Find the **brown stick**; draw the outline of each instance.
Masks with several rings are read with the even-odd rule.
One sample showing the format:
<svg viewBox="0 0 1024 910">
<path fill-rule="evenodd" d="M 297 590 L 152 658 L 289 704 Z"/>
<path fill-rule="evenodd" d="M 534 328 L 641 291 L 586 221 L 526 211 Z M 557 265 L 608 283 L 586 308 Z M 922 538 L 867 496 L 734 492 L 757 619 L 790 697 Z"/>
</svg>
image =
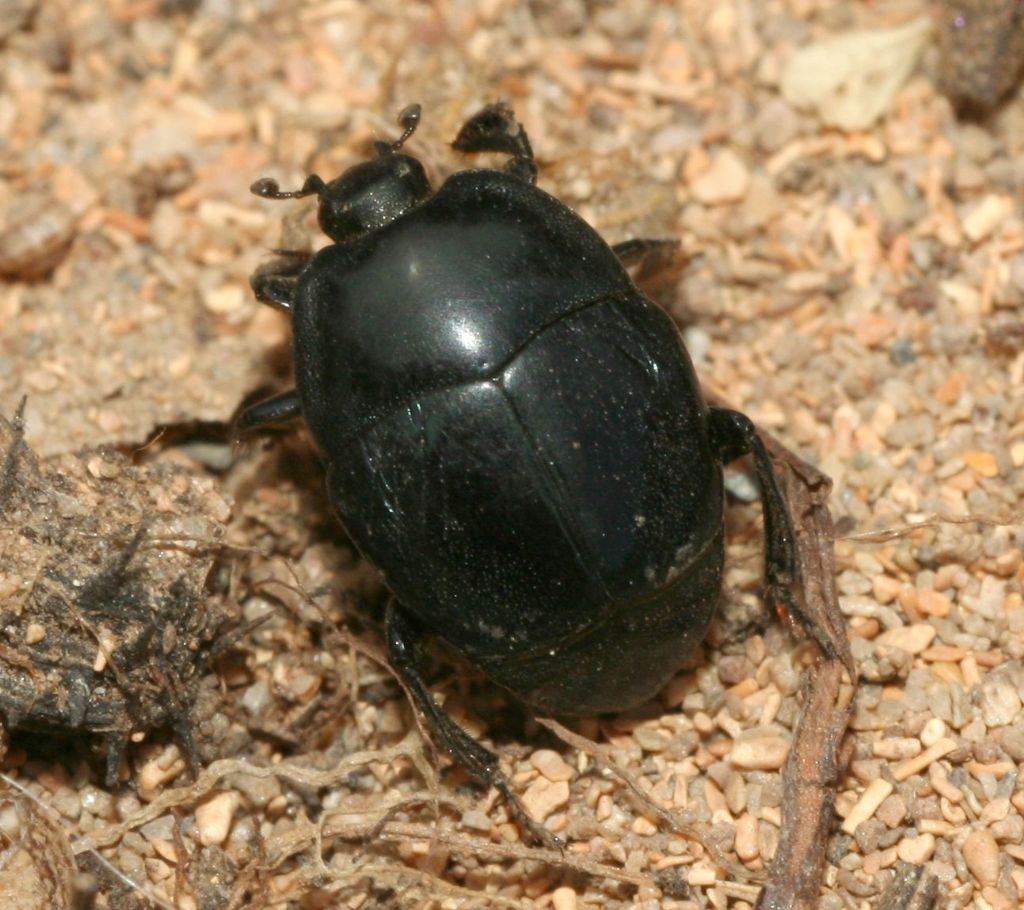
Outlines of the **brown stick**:
<svg viewBox="0 0 1024 910">
<path fill-rule="evenodd" d="M 756 904 L 757 910 L 812 910 L 818 906 L 828 838 L 834 818 L 834 801 L 841 774 L 839 751 L 852 709 L 853 686 L 843 687 L 844 672 L 855 686 L 856 672 L 836 592 L 834 554 L 834 528 L 828 502 L 832 481 L 816 469 L 797 457 L 769 434 L 759 429 L 759 434 L 775 461 L 774 468 L 792 510 L 797 539 L 804 603 L 800 622 L 814 642 L 823 643 L 816 668 L 805 677 L 803 713 L 783 773 L 784 796 L 781 838 L 768 883 Z"/>
<path fill-rule="evenodd" d="M 794 454 L 769 433 L 758 427 L 758 434 L 774 461 L 773 468 L 789 504 L 795 530 L 801 576 L 802 610 L 791 618 L 818 646 L 818 662 L 804 681 L 804 707 L 783 772 L 782 830 L 777 852 L 771 867 L 769 881 L 758 899 L 755 910 L 813 910 L 818 906 L 828 838 L 834 818 L 834 801 L 841 774 L 839 750 L 850 717 L 856 673 L 843 618 L 839 608 L 835 577 L 834 550 L 835 531 L 828 503 L 832 483 L 828 477 Z M 707 395 L 710 405 L 729 406 L 716 395 Z M 843 686 L 844 672 L 853 685 Z"/>
</svg>

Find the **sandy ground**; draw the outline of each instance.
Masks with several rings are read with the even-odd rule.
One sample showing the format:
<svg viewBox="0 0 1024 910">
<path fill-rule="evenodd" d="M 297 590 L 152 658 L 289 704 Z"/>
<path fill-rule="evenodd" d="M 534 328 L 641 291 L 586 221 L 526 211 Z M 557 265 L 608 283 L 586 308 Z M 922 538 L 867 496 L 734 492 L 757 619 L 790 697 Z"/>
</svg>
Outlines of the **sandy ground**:
<svg viewBox="0 0 1024 910">
<path fill-rule="evenodd" d="M 564 856 L 540 863 L 493 795 L 483 795 L 425 749 L 401 691 L 379 662 L 381 587 L 335 526 L 322 492 L 322 471 L 301 432 L 236 444 L 229 426 L 242 403 L 288 386 L 289 332 L 285 318 L 253 301 L 247 278 L 275 246 L 322 245 L 307 203 L 267 203 L 247 193 L 258 176 L 297 188 L 308 172 L 330 178 L 396 133 L 395 114 L 412 100 L 423 104 L 423 123 L 409 146 L 437 180 L 467 164 L 447 146 L 464 118 L 489 100 L 507 99 L 527 127 L 540 165 L 540 181 L 612 240 L 678 236 L 689 263 L 658 297 L 679 322 L 703 382 L 833 477 L 839 589 L 861 675 L 821 908 L 874 908 L 900 862 L 928 865 L 947 908 L 1017 908 L 1024 890 L 1022 495 L 1024 488 L 1024 99 L 1012 96 L 1020 39 L 973 47 L 923 26 L 892 53 L 862 39 L 860 55 L 832 47 L 810 83 L 834 93 L 802 110 L 785 78 L 796 50 L 826 37 L 892 29 L 934 11 L 914 1 L 726 0 L 518 3 L 189 0 L 3 0 L 0 12 L 0 415 L 11 418 L 25 395 L 24 440 L 58 476 L 84 467 L 88 489 L 128 477 L 143 490 L 131 517 L 97 524 L 96 568 L 125 545 L 148 515 L 175 514 L 174 496 L 208 497 L 188 550 L 214 567 L 193 593 L 249 626 L 226 643 L 194 692 L 200 779 L 191 777 L 181 741 L 168 731 L 137 732 L 115 788 L 103 786 L 102 737 L 14 733 L 2 770 L 31 796 L 10 789 L 0 810 L 8 877 L 9 906 L 57 906 L 66 898 L 73 851 L 99 907 L 617 907 L 749 909 L 780 837 L 780 765 L 800 709 L 800 675 L 811 655 L 775 624 L 740 635 L 723 621 L 702 656 L 653 702 L 621 717 L 582 721 L 575 729 L 606 746 L 601 762 L 545 731 L 485 682 L 440 669 L 435 690 L 463 724 L 495 745 L 529 809 L 570 843 Z M 0 517 L 0 602 L 7 647 L 37 638 L 28 592 L 73 551 L 41 548 L 33 570 L 24 552 L 37 518 Z M 760 508 L 737 502 L 728 515 L 727 616 L 751 616 L 759 609 Z M 987 103 L 986 92 L 1012 95 L 994 114 L 959 119 L 943 87 Z M 706 829 L 729 863 L 717 861 L 651 807 Z M 891 77 L 877 114 L 848 114 L 854 100 Z M 940 27 L 959 5 L 974 15 L 998 4 L 940 4 Z M 45 830 L 43 851 L 24 832 Z M 640 799 L 607 764 L 628 774 Z M 1019 35 L 1003 21 L 990 34 Z"/>
</svg>

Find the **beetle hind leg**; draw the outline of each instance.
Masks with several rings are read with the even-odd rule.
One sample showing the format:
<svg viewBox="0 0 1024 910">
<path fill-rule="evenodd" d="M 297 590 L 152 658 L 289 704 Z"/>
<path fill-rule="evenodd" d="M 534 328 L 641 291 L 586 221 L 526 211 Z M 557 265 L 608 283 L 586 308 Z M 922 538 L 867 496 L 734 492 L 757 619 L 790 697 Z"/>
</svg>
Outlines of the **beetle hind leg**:
<svg viewBox="0 0 1024 910">
<path fill-rule="evenodd" d="M 505 167 L 505 171 L 527 183 L 535 184 L 537 175 L 537 167 L 527 133 L 508 105 L 498 102 L 485 107 L 467 120 L 452 143 L 453 148 L 461 152 L 502 152 L 513 156 Z"/>
<path fill-rule="evenodd" d="M 301 404 L 297 391 L 292 389 L 258 402 L 244 409 L 239 415 L 235 422 L 236 429 L 241 432 L 264 428 L 288 422 L 301 416 Z"/>
<path fill-rule="evenodd" d="M 435 743 L 445 751 L 478 782 L 486 786 L 493 786 L 502 796 L 518 824 L 533 840 L 545 846 L 558 849 L 564 845 L 558 837 L 530 817 L 500 769 L 498 756 L 479 743 L 449 717 L 434 701 L 419 671 L 419 648 L 422 636 L 417 627 L 395 602 L 391 600 L 387 612 L 387 638 L 389 658 L 391 665 L 424 718 Z"/>
<path fill-rule="evenodd" d="M 772 461 L 751 420 L 743 414 L 723 408 L 711 408 L 709 415 L 712 441 L 723 464 L 747 454 L 752 454 L 761 493 L 764 522 L 765 554 L 765 583 L 767 599 L 777 609 L 781 609 L 793 617 L 803 619 L 803 613 L 794 591 L 799 578 L 795 533 L 788 503 L 772 469 Z"/>
</svg>

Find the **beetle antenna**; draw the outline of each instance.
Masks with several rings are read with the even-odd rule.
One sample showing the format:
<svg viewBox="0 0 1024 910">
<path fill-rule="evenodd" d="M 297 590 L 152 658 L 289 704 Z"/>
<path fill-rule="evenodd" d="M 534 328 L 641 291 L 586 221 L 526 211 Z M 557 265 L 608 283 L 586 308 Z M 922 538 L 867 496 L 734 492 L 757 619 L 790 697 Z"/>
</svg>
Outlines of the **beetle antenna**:
<svg viewBox="0 0 1024 910">
<path fill-rule="evenodd" d="M 399 151 L 416 130 L 421 118 L 422 107 L 418 102 L 404 107 L 398 116 L 397 122 L 403 129 L 401 136 L 396 140 L 390 143 L 379 141 L 374 144 L 377 155 L 383 155 Z"/>
<path fill-rule="evenodd" d="M 296 191 L 280 191 L 278 182 L 272 178 L 263 178 L 253 183 L 249 189 L 252 193 L 263 198 L 279 200 L 294 198 L 300 198 L 311 195 L 320 195 L 326 186 L 323 180 L 318 175 L 309 175 L 300 189 Z"/>
</svg>

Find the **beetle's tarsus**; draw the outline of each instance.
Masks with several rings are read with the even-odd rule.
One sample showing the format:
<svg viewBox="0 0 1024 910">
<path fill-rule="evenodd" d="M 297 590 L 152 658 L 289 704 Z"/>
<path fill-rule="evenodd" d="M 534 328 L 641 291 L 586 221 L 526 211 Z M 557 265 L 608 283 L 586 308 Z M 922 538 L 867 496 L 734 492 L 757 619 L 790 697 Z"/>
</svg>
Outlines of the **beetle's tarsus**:
<svg viewBox="0 0 1024 910">
<path fill-rule="evenodd" d="M 104 785 L 109 790 L 114 789 L 117 785 L 126 742 L 125 736 L 120 732 L 116 731 L 111 733 L 106 737 L 107 745 L 107 750 Z"/>
<path fill-rule="evenodd" d="M 390 665 L 407 688 L 408 693 L 423 716 L 434 741 L 441 748 L 478 783 L 484 786 L 493 786 L 504 798 L 514 819 L 532 839 L 546 846 L 561 849 L 562 841 L 533 819 L 529 815 L 500 769 L 498 756 L 473 738 L 435 703 L 419 671 L 419 652 L 422 633 L 393 599 L 389 604 L 386 617 L 386 630 Z"/>
<path fill-rule="evenodd" d="M 239 415 L 235 423 L 236 428 L 240 433 L 281 424 L 302 417 L 301 404 L 297 391 L 292 389 L 246 407 Z"/>
<path fill-rule="evenodd" d="M 526 832 L 537 845 L 564 852 L 565 846 L 564 840 L 549 830 L 530 816 L 504 777 L 497 771 L 497 777 L 492 781 L 495 787 L 504 798 L 510 812 L 521 829 Z"/>
<path fill-rule="evenodd" d="M 296 280 L 291 277 L 277 273 L 268 272 L 262 274 L 258 272 L 251 277 L 250 283 L 256 297 L 261 302 L 285 312 L 291 312 Z"/>
<path fill-rule="evenodd" d="M 173 723 L 172 728 L 187 762 L 193 779 L 197 778 L 201 768 L 201 762 L 199 752 L 195 740 L 193 724 L 187 714 L 178 706 L 179 713 Z"/>
<path fill-rule="evenodd" d="M 250 279 L 250 284 L 256 297 L 259 301 L 282 311 L 290 313 L 294 296 L 297 276 L 302 272 L 313 256 L 311 252 L 304 250 L 272 250 L 277 258 L 260 266 Z"/>
<path fill-rule="evenodd" d="M 506 172 L 530 184 L 535 184 L 537 175 L 537 167 L 527 133 L 508 105 L 498 102 L 485 107 L 470 118 L 462 127 L 452 145 L 457 151 L 470 153 L 479 152 L 504 152 L 514 157 L 504 167 Z"/>
</svg>

